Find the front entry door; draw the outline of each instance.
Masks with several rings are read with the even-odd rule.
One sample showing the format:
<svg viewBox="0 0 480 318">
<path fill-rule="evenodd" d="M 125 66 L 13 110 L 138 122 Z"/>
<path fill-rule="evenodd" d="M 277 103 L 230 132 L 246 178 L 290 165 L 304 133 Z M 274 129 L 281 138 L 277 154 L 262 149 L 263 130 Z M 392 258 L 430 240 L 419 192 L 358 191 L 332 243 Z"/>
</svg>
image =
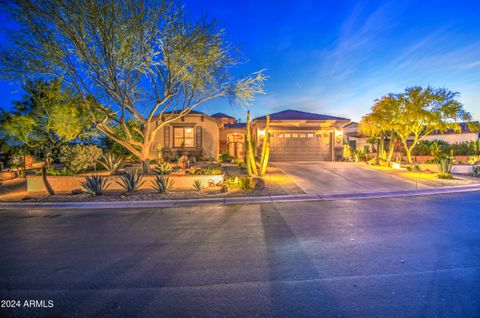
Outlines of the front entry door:
<svg viewBox="0 0 480 318">
<path fill-rule="evenodd" d="M 231 156 L 238 158 L 243 158 L 244 154 L 244 139 L 243 135 L 232 135 L 234 134 L 227 136 L 228 142 L 228 151 Z"/>
</svg>

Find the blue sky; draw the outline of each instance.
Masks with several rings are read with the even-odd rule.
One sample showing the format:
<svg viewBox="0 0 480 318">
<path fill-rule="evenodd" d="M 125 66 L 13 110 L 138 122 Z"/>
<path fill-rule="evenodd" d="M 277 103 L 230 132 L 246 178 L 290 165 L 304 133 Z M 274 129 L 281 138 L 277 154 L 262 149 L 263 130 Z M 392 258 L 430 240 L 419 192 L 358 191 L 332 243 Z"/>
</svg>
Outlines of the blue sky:
<svg viewBox="0 0 480 318">
<path fill-rule="evenodd" d="M 251 108 L 254 115 L 261 115 L 289 108 L 347 117 L 356 120 L 369 111 L 375 99 L 390 92 L 401 92 L 405 87 L 414 85 L 444 87 L 461 93 L 460 99 L 476 119 L 480 119 L 480 1 L 276 1 L 248 1 L 184 0 L 186 9 L 193 15 L 216 18 L 225 29 L 228 39 L 236 45 L 248 61 L 235 69 L 236 75 L 241 76 L 264 68 L 269 77 L 265 87 L 267 94 L 257 98 Z M 220 111 L 244 118 L 244 110 L 230 104 L 225 100 L 217 100 L 199 108 L 209 113 Z M 18 87 L 6 82 L 0 82 L 0 106 L 7 107 L 19 94 Z"/>
</svg>

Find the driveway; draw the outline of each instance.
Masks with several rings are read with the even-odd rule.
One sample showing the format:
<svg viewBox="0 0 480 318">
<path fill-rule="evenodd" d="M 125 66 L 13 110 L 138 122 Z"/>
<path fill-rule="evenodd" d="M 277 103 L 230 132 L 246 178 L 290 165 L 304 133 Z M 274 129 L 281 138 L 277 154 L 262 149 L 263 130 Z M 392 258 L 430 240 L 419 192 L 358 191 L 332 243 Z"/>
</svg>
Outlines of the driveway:
<svg viewBox="0 0 480 318">
<path fill-rule="evenodd" d="M 355 163 L 339 162 L 277 162 L 272 164 L 284 172 L 294 182 L 308 194 L 324 194 L 347 193 L 386 192 L 391 191 L 412 190 L 417 188 L 416 184 L 385 173 L 364 167 Z M 422 185 L 418 185 L 418 188 L 426 188 Z"/>
<path fill-rule="evenodd" d="M 217 205 L 163 208 L 88 210 L 0 210 L 0 300 L 53 300 L 53 308 L 0 308 L 0 317 L 315 317 L 476 317 L 480 312 L 480 197 L 477 193 L 408 198 L 236 205 Z"/>
</svg>

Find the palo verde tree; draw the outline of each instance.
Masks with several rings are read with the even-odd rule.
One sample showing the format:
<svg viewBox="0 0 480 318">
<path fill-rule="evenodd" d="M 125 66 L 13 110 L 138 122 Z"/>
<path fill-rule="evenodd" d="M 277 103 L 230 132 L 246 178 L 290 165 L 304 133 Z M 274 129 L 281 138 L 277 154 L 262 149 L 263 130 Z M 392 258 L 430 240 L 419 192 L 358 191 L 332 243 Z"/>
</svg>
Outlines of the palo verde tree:
<svg viewBox="0 0 480 318">
<path fill-rule="evenodd" d="M 0 66 L 4 76 L 16 77 L 24 75 L 45 76 L 60 75 L 85 98 L 93 95 L 97 102 L 89 104 L 103 113 L 101 120 L 92 115 L 98 129 L 142 160 L 147 171 L 155 135 L 166 125 L 184 116 L 200 104 L 219 97 L 227 97 L 244 104 L 252 100 L 255 94 L 263 93 L 264 76 L 261 71 L 236 81 L 229 75 L 229 70 L 240 62 L 221 30 L 211 21 L 193 21 L 186 16 L 183 8 L 168 1 L 130 0 L 96 0 L 76 1 L 54 0 L 37 1 L 31 0 L 13 0 L 3 3 L 3 10 L 14 23 L 16 30 L 10 30 L 9 46 L 0 52 Z M 141 137 L 134 139 L 134 133 Z"/>
<path fill-rule="evenodd" d="M 396 115 L 395 110 L 397 110 L 399 102 L 395 95 L 391 94 L 388 95 L 376 100 L 374 105 L 372 108 L 372 112 L 362 117 L 359 126 L 360 132 L 365 135 L 378 138 L 379 142 L 378 157 L 387 161 L 391 161 L 393 155 L 396 138 L 396 133 L 394 127 L 395 119 Z M 388 146 L 385 150 L 385 139 L 388 139 Z"/>
<path fill-rule="evenodd" d="M 459 94 L 443 88 L 438 89 L 430 87 L 425 88 L 419 87 L 411 87 L 399 94 L 389 94 L 387 97 L 390 101 L 380 108 L 373 107 L 372 112 L 366 116 L 370 117 L 380 118 L 379 124 L 394 133 L 403 146 L 409 163 L 412 163 L 412 151 L 418 143 L 436 131 L 457 130 L 461 129 L 459 122 L 471 120 L 471 116 L 457 99 Z"/>
<path fill-rule="evenodd" d="M 47 163 L 49 157 L 57 153 L 60 146 L 76 139 L 81 139 L 93 134 L 93 126 L 88 117 L 87 109 L 84 104 L 84 100 L 76 96 L 70 89 L 63 89 L 60 80 L 46 81 L 36 80 L 38 81 L 27 82 L 24 87 L 25 93 L 20 101 L 14 103 L 15 108 L 5 121 L 2 129 L 9 140 L 21 146 L 24 150 L 43 158 Z M 42 176 L 45 187 L 50 194 L 55 194 L 47 179 L 45 165 L 42 169 Z"/>
<path fill-rule="evenodd" d="M 14 102 L 14 110 L 10 113 L 8 118 L 3 125 L 3 131 L 13 142 L 25 146 L 30 152 L 46 159 L 47 154 L 53 155 L 58 151 L 60 146 L 73 140 L 85 138 L 93 134 L 93 126 L 90 120 L 88 111 L 84 104 L 84 100 L 75 95 L 71 89 L 63 89 L 60 80 L 44 81 L 38 80 L 27 82 L 23 88 L 25 92 L 20 101 Z"/>
</svg>

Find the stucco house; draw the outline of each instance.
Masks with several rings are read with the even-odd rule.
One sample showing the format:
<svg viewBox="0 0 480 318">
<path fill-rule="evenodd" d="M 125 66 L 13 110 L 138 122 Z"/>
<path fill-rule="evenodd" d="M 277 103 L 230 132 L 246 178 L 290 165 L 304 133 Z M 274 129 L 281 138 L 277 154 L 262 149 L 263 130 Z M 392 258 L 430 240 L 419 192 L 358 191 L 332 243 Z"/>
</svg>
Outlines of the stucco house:
<svg viewBox="0 0 480 318">
<path fill-rule="evenodd" d="M 242 158 L 244 154 L 244 144 L 246 133 L 246 124 L 240 122 L 228 115 L 221 113 L 210 115 L 197 111 L 193 111 L 181 118 L 168 124 L 158 132 L 151 150 L 156 156 L 171 159 L 175 158 L 182 154 L 201 156 L 205 158 L 217 158 L 220 153 L 226 152 L 235 157 Z M 270 157 L 272 161 L 307 160 L 324 160 L 333 161 L 341 155 L 343 140 L 343 126 L 350 122 L 349 119 L 294 110 L 286 110 L 270 115 L 271 122 L 270 127 L 271 146 Z M 261 149 L 265 132 L 265 116 L 252 119 L 252 136 L 258 149 Z M 168 120 L 169 114 L 167 113 L 157 118 L 156 125 Z"/>
<path fill-rule="evenodd" d="M 477 141 L 480 137 L 479 122 L 475 121 L 470 123 L 466 122 L 459 123 L 461 128 L 459 131 L 455 130 L 437 131 L 430 135 L 425 137 L 424 140 L 429 141 L 439 140 L 444 141 L 450 144 L 462 143 L 463 142 Z M 359 131 L 358 123 L 352 122 L 343 127 L 345 141 L 348 142 L 353 149 L 367 149 L 370 151 L 375 151 L 369 141 L 369 137 L 362 135 Z M 397 149 L 401 151 L 402 145 L 398 143 Z"/>
<path fill-rule="evenodd" d="M 448 130 L 443 132 L 439 131 L 434 132 L 432 135 L 425 137 L 425 140 L 433 141 L 436 140 L 441 140 L 447 142 L 451 144 L 464 142 L 477 141 L 480 137 L 479 122 L 475 121 L 476 122 L 464 122 L 460 123 L 460 131 Z"/>
</svg>

